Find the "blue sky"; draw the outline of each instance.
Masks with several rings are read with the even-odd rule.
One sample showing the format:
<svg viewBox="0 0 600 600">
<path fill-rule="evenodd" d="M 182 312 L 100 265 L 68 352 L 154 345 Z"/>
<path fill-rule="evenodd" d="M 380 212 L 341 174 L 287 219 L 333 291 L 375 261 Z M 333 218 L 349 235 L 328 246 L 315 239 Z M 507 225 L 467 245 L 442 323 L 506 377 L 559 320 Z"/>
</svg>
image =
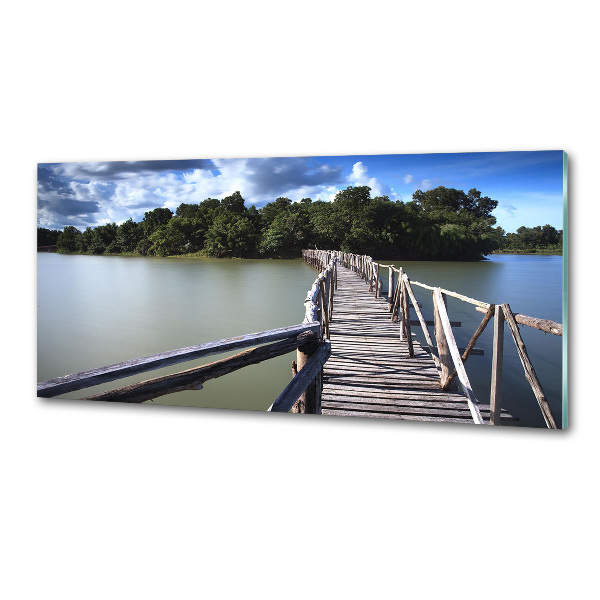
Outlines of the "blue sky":
<svg viewBox="0 0 600 600">
<path fill-rule="evenodd" d="M 411 201 L 413 192 L 443 186 L 465 190 L 476 188 L 499 203 L 494 213 L 498 225 L 511 233 L 520 226 L 551 225 L 562 230 L 562 151 L 557 151 L 516 152 L 297 157 L 68 163 L 38 164 L 38 226 L 57 229 L 71 224 L 81 229 L 110 222 L 120 223 L 131 217 L 138 222 L 146 211 L 159 207 L 168 207 L 174 211 L 181 202 L 196 203 L 210 197 L 220 199 L 239 189 L 246 201 L 259 207 L 281 195 L 298 202 L 303 197 L 332 201 L 337 192 L 349 186 L 369 185 L 372 197 L 385 194 L 393 200 Z"/>
</svg>

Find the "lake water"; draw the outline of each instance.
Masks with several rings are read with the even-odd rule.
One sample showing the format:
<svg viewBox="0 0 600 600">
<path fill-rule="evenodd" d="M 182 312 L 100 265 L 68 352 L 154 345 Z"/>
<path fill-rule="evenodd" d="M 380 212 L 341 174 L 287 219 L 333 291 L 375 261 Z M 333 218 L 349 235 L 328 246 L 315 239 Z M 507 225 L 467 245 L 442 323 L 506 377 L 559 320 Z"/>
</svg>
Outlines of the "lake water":
<svg viewBox="0 0 600 600">
<path fill-rule="evenodd" d="M 235 260 L 61 255 L 38 252 L 38 380 L 43 380 L 137 357 L 232 336 L 300 323 L 304 315 L 303 301 L 317 271 L 297 260 Z M 480 263 L 398 262 L 413 280 L 450 289 L 480 300 L 495 303 L 509 302 L 513 311 L 562 322 L 562 257 L 502 255 Z M 153 402 L 164 404 L 258 410 L 266 410 L 291 378 L 291 365 L 295 352 L 208 382 L 202 390 L 166 395 Z M 560 423 L 562 338 L 523 327 L 522 336 L 558 423 Z M 520 417 L 520 425 L 543 426 L 543 420 L 506 328 L 502 407 Z M 466 364 L 478 401 L 488 404 L 493 332 L 491 323 L 476 345 L 485 349 L 485 357 L 471 356 Z M 483 316 L 470 305 L 448 297 L 450 319 L 461 321 L 463 326 L 455 330 L 458 346 L 465 346 Z M 220 355 L 177 365 L 65 395 L 66 399 L 80 397 L 129 383 L 193 367 L 223 357 Z M 415 287 L 415 292 L 423 304 L 426 318 L 431 318 L 431 293 Z M 384 290 L 387 285 L 387 270 L 383 270 Z"/>
</svg>

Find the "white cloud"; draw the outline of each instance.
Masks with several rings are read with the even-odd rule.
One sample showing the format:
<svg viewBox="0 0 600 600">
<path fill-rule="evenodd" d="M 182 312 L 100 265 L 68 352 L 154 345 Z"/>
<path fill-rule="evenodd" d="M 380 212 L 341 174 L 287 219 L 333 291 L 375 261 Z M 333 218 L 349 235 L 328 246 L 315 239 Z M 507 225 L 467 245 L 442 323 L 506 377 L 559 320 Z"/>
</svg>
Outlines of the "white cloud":
<svg viewBox="0 0 600 600">
<path fill-rule="evenodd" d="M 249 159 L 219 159 L 211 161 L 160 161 L 161 169 L 152 162 L 122 163 L 72 163 L 49 165 L 43 173 L 45 178 L 38 195 L 40 203 L 39 222 L 60 227 L 67 215 L 77 214 L 72 209 L 82 203 L 95 209 L 86 211 L 90 216 L 79 225 L 95 225 L 111 221 L 119 223 L 131 217 L 139 221 L 145 212 L 157 207 L 167 207 L 174 211 L 182 203 L 198 203 L 210 197 L 221 199 L 239 190 L 247 202 L 263 205 L 279 196 L 286 196 L 296 201 L 304 197 L 332 199 L 337 191 L 336 184 L 343 181 L 341 167 L 327 164 L 316 164 L 307 158 L 253 158 Z M 54 206 L 60 206 L 61 214 L 52 215 Z M 185 164 L 186 169 L 176 169 L 176 164 Z"/>
<path fill-rule="evenodd" d="M 371 197 L 383 196 L 384 195 L 391 197 L 397 198 L 397 196 L 389 186 L 378 179 L 377 178 L 368 176 L 368 168 L 363 162 L 359 161 L 353 165 L 352 172 L 346 177 L 346 181 L 353 186 L 369 186 L 371 189 Z"/>
<path fill-rule="evenodd" d="M 419 189 L 423 190 L 421 191 L 426 191 L 432 188 L 432 184 L 430 180 L 428 179 L 423 179 L 421 182 Z"/>
<path fill-rule="evenodd" d="M 413 182 L 414 180 L 414 176 L 410 174 L 408 174 L 404 176 L 404 184 L 409 184 Z"/>
</svg>

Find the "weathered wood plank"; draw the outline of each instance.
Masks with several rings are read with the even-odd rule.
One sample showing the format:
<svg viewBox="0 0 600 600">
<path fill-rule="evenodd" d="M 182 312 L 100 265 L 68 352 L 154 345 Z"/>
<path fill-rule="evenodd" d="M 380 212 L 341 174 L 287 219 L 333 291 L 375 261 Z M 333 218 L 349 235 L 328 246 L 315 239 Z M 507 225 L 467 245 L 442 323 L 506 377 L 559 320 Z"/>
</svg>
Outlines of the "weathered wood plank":
<svg viewBox="0 0 600 600">
<path fill-rule="evenodd" d="M 437 355 L 440 365 L 440 385 L 445 389 L 455 389 L 451 384 L 447 385 L 449 377 L 452 371 L 452 363 L 451 356 L 449 352 L 449 345 L 442 324 L 438 305 L 437 305 L 434 292 L 433 296 L 435 328 L 434 333 L 437 344 Z M 442 295 L 441 303 L 445 306 L 445 297 Z"/>
<path fill-rule="evenodd" d="M 493 425 L 497 424 L 501 409 L 501 386 L 502 378 L 503 356 L 504 324 L 504 314 L 501 306 L 495 306 L 494 338 L 493 347 L 490 401 L 492 412 L 490 422 Z"/>
<path fill-rule="evenodd" d="M 415 406 L 366 402 L 353 402 L 329 400 L 323 399 L 323 409 L 359 410 L 363 411 L 409 415 L 420 415 L 444 417 L 470 419 L 471 414 L 467 406 L 459 407 L 455 406 L 447 408 L 432 405 L 430 406 Z M 489 409 L 482 414 L 484 419 L 489 419 Z M 509 415 L 505 415 L 503 420 L 515 420 Z"/>
<path fill-rule="evenodd" d="M 462 354 L 463 365 L 471 354 L 476 355 L 477 353 L 474 347 L 475 344 L 485 329 L 495 310 L 495 305 L 491 304 L 477 329 L 469 342 L 466 349 L 458 349 Z M 449 386 L 457 373 L 455 368 L 450 375 L 445 385 Z"/>
<path fill-rule="evenodd" d="M 483 424 L 477 400 L 474 394 L 465 369 L 453 334 L 442 293 L 440 288 L 436 288 L 433 293 L 436 306 L 436 311 L 440 318 L 442 327 L 448 344 L 449 351 L 453 361 L 462 388 L 467 400 L 474 422 L 478 424 Z"/>
<path fill-rule="evenodd" d="M 314 332 L 304 332 L 294 338 L 287 339 L 264 346 L 247 350 L 230 357 L 188 370 L 133 384 L 105 392 L 82 398 L 84 400 L 139 403 L 172 393 L 181 391 L 201 389 L 204 382 L 211 379 L 217 378 L 249 365 L 257 364 L 271 358 L 293 351 L 300 345 L 308 343 L 317 337 Z"/>
<path fill-rule="evenodd" d="M 72 374 L 45 381 L 39 382 L 37 388 L 39 397 L 54 397 L 63 394 L 168 366 L 184 362 L 244 348 L 255 345 L 295 337 L 303 332 L 311 331 L 318 334 L 320 327 L 319 322 L 309 322 L 302 324 L 244 335 L 232 338 L 228 338 L 160 353 Z"/>
<path fill-rule="evenodd" d="M 427 408 L 446 409 L 464 411 L 470 419 L 470 413 L 466 404 L 464 401 L 456 402 L 433 400 L 426 398 L 388 398 L 377 396 L 349 396 L 341 394 L 324 393 L 322 400 L 323 405 L 328 405 L 333 402 L 348 402 L 358 404 L 367 404 L 426 409 Z M 483 416 L 491 412 L 490 407 L 485 405 L 479 405 Z M 505 410 L 501 410 L 502 414 L 507 418 L 516 419 Z"/>
<path fill-rule="evenodd" d="M 420 421 L 441 422 L 449 422 L 471 424 L 474 422 L 470 419 L 455 418 L 443 417 L 438 417 L 422 415 L 408 415 L 389 413 L 332 409 L 323 409 L 323 415 L 334 416 L 345 416 L 387 419 Z"/>
</svg>

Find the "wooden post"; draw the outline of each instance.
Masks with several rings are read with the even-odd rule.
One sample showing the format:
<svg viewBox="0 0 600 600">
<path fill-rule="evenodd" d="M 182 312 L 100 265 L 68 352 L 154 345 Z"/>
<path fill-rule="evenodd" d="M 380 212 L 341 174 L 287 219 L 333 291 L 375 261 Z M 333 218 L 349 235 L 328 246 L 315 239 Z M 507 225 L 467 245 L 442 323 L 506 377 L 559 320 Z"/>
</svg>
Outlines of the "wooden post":
<svg viewBox="0 0 600 600">
<path fill-rule="evenodd" d="M 403 326 L 406 338 L 408 343 L 409 355 L 410 359 L 414 357 L 414 351 L 412 338 L 412 334 L 410 322 L 410 316 L 409 307 L 408 296 L 405 279 L 405 274 L 403 274 L 402 299 L 402 310 Z"/>
<path fill-rule="evenodd" d="M 375 274 L 375 281 L 376 287 L 375 294 L 375 298 L 379 297 L 380 288 L 379 290 L 379 264 L 378 262 L 376 267 Z"/>
<path fill-rule="evenodd" d="M 394 271 L 391 265 L 388 268 L 389 273 L 388 274 L 388 311 L 392 313 L 393 305 L 394 283 Z"/>
<path fill-rule="evenodd" d="M 319 294 L 320 320 L 322 327 L 322 336 L 325 338 L 329 338 L 328 313 L 328 308 L 326 302 L 326 298 L 325 285 L 324 281 L 320 275 L 319 280 Z"/>
<path fill-rule="evenodd" d="M 313 380 L 308 386 L 291 409 L 290 412 L 295 413 L 301 413 L 320 414 L 320 398 L 318 392 L 317 380 Z M 297 357 L 296 364 L 298 373 L 305 366 L 309 359 L 319 347 L 319 342 L 315 334 L 306 344 L 298 347 L 297 352 Z"/>
<path fill-rule="evenodd" d="M 500 425 L 501 397 L 501 388 L 503 360 L 504 319 L 503 308 L 497 305 L 495 307 L 494 334 L 494 339 L 491 380 L 490 405 L 490 425 Z"/>
<path fill-rule="evenodd" d="M 434 312 L 434 332 L 438 353 L 438 358 L 440 362 L 441 371 L 440 374 L 441 386 L 443 389 L 453 369 L 453 364 L 445 334 L 443 328 L 436 300 L 434 290 L 433 294 Z M 453 390 L 457 389 L 456 381 L 454 380 L 447 389 Z M 446 306 L 446 299 L 445 294 L 441 294 L 442 300 Z"/>
<path fill-rule="evenodd" d="M 317 398 L 315 404 L 315 410 L 317 414 L 321 413 L 320 391 L 322 388 L 322 378 L 323 366 L 331 354 L 331 344 L 325 341 L 318 344 L 316 349 L 301 371 L 296 375 L 279 395 L 268 410 L 270 412 L 287 412 L 291 411 L 304 390 L 312 383 L 316 383 L 317 393 Z"/>
<path fill-rule="evenodd" d="M 426 342 L 431 349 L 431 356 L 438 372 L 440 372 L 441 367 L 437 356 L 433 348 L 433 343 L 425 320 L 420 309 L 420 306 L 414 294 L 408 275 L 405 274 L 404 278 L 406 290 L 409 294 L 411 299 L 425 338 Z"/>
<path fill-rule="evenodd" d="M 338 286 L 338 262 L 337 259 L 334 263 L 334 275 L 335 289 L 337 292 Z"/>
<path fill-rule="evenodd" d="M 395 288 L 393 296 L 393 304 L 391 320 L 394 323 L 398 322 L 398 318 L 399 306 L 401 291 L 401 285 L 403 272 L 402 268 L 399 269 L 398 278 Z"/>
</svg>

